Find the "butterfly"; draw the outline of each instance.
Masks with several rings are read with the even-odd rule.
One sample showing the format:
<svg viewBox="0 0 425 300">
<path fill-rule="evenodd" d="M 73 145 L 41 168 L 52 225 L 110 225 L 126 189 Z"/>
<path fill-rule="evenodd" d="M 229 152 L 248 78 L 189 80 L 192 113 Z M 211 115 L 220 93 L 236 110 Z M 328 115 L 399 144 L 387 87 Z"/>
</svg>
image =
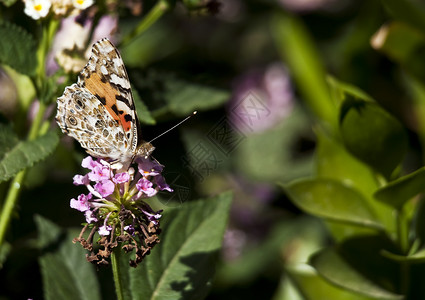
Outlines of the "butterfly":
<svg viewBox="0 0 425 300">
<path fill-rule="evenodd" d="M 93 45 L 91 55 L 86 65 L 80 73 L 77 82 L 65 88 L 63 95 L 57 99 L 58 106 L 56 120 L 62 131 L 78 141 L 87 153 L 95 157 L 102 158 L 114 163 L 120 163 L 127 169 L 134 159 L 138 157 L 148 157 L 155 148 L 148 142 L 142 140 L 140 125 L 136 112 L 129 79 L 122 59 L 117 49 L 108 39 L 104 37 Z"/>
</svg>

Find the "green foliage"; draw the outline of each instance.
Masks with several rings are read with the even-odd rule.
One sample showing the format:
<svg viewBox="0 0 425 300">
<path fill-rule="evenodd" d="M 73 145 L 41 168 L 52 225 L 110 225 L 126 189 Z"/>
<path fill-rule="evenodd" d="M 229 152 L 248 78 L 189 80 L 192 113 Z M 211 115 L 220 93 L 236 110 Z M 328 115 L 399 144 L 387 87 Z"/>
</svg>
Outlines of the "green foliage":
<svg viewBox="0 0 425 300">
<path fill-rule="evenodd" d="M 401 209 L 404 204 L 413 197 L 417 195 L 425 190 L 425 188 L 423 184 L 425 180 L 425 168 L 422 168 L 405 176 L 399 178 L 393 181 L 384 187 L 376 191 L 375 198 L 397 209 Z"/>
<path fill-rule="evenodd" d="M 10 6 L 14 4 L 17 0 L 1 0 L 2 3 L 6 6 Z"/>
<path fill-rule="evenodd" d="M 35 220 L 38 230 L 38 245 L 42 254 L 39 259 L 39 262 L 43 278 L 44 292 L 45 299 L 93 299 L 91 300 L 101 299 L 100 288 L 95 275 L 94 267 L 86 261 L 85 256 L 86 250 L 79 246 L 72 243 L 72 238 L 79 234 L 77 231 L 65 231 L 50 221 L 40 216 L 36 216 Z"/>
<path fill-rule="evenodd" d="M 160 116 L 166 113 L 172 113 L 178 116 L 184 116 L 188 115 L 194 111 L 197 110 L 201 111 L 216 108 L 228 101 L 230 97 L 229 92 L 222 89 L 187 81 L 172 75 L 165 75 L 164 82 L 163 92 L 162 96 L 166 103 L 164 107 L 154 112 L 154 114 Z"/>
<path fill-rule="evenodd" d="M 360 253 L 356 253 L 357 261 L 346 262 L 334 249 L 325 249 L 315 254 L 311 259 L 311 264 L 319 273 L 322 276 L 337 286 L 374 299 L 383 299 L 387 300 L 404 299 L 404 297 L 388 290 L 370 280 L 361 273 L 361 271 L 365 271 L 364 257 L 368 257 L 367 264 L 369 264 L 366 271 L 370 273 L 374 273 L 372 278 L 380 278 L 377 276 L 381 275 L 396 274 L 391 272 L 396 272 L 395 268 L 383 263 L 383 259 L 376 253 L 370 252 L 368 247 L 361 248 L 367 253 L 362 253 L 364 256 L 359 255 Z M 375 260 L 371 260 L 373 256 Z M 370 241 L 373 241 L 374 236 Z M 364 270 L 358 270 L 362 268 Z"/>
<path fill-rule="evenodd" d="M 156 123 L 150 112 L 140 97 L 140 96 L 136 89 L 132 88 L 132 91 L 135 104 L 138 118 L 140 123 L 150 125 L 152 125 Z"/>
<path fill-rule="evenodd" d="M 44 159 L 50 155 L 56 147 L 59 141 L 56 131 L 53 130 L 48 132 L 44 135 L 32 141 L 21 141 L 8 151 L 5 152 L 0 162 L 0 181 L 4 181 L 9 179 L 23 169 L 33 166 L 37 162 Z"/>
<path fill-rule="evenodd" d="M 326 76 L 325 70 L 311 39 L 308 33 L 302 24 L 296 18 L 280 13 L 275 15 L 272 23 L 274 36 L 278 50 L 290 67 L 296 82 L 303 94 L 305 100 L 308 101 L 310 109 L 314 112 L 319 119 L 327 123 L 334 129 L 337 127 L 337 116 L 338 112 L 336 106 L 331 100 L 329 90 L 325 80 Z"/>
<path fill-rule="evenodd" d="M 21 73 L 29 75 L 33 75 L 36 68 L 36 44 L 32 36 L 23 29 L 13 24 L 4 21 L 0 21 L 0 35 L 2 38 L 0 42 L 0 63 L 8 65 Z"/>
<path fill-rule="evenodd" d="M 399 165 L 405 154 L 407 149 L 407 136 L 405 130 L 397 120 L 384 110 L 374 103 L 353 99 L 347 99 L 344 103 L 341 112 L 341 132 L 344 143 L 346 147 L 353 155 L 371 166 L 386 177 L 389 178 L 396 167 Z"/>
<path fill-rule="evenodd" d="M 294 282 L 297 287 L 302 290 L 306 298 L 310 300 L 330 299 L 347 300 L 371 300 L 377 298 L 371 297 L 367 297 L 363 295 L 357 294 L 340 287 L 334 285 L 326 280 L 315 272 L 315 271 L 310 265 L 304 264 L 293 266 L 289 266 L 286 270 L 289 275 L 291 281 Z M 288 297 L 287 300 L 293 299 L 292 297 Z"/>
<path fill-rule="evenodd" d="M 225 193 L 213 198 L 185 204 L 178 208 L 166 209 L 160 226 L 164 229 L 160 237 L 162 241 L 140 266 L 134 269 L 128 268 L 128 259 L 123 255 L 121 263 L 124 281 L 128 282 L 130 288 L 125 299 L 199 299 L 204 298 L 211 286 L 211 282 L 214 271 L 217 255 L 221 245 L 225 227 L 227 223 L 231 198 L 231 193 Z"/>
<path fill-rule="evenodd" d="M 368 207 L 367 203 L 363 196 L 357 191 L 337 181 L 328 179 L 305 179 L 307 180 L 298 181 L 286 186 L 287 192 L 296 205 L 305 211 L 309 213 L 317 216 L 335 221 L 354 224 L 382 230 L 382 226 L 376 218 L 372 209 Z"/>
</svg>

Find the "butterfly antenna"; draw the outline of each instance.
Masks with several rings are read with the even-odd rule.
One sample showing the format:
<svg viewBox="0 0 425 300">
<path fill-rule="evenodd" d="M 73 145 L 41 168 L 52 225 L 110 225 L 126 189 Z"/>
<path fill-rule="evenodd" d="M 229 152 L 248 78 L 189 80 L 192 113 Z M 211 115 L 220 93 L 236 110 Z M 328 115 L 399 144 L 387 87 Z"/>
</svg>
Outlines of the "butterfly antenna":
<svg viewBox="0 0 425 300">
<path fill-rule="evenodd" d="M 158 136 L 154 138 L 150 141 L 148 142 L 150 143 L 155 140 L 172 130 L 180 125 L 189 119 L 193 116 L 197 114 L 197 111 L 195 111 L 190 115 L 188 116 L 177 124 L 172 127 L 159 135 Z"/>
</svg>

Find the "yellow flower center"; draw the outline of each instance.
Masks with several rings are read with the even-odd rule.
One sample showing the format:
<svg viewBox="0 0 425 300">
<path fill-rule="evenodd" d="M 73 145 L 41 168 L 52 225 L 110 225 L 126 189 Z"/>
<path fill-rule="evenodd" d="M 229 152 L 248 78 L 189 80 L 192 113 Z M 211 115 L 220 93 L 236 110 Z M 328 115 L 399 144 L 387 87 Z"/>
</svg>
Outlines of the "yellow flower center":
<svg viewBox="0 0 425 300">
<path fill-rule="evenodd" d="M 76 1 L 79 5 L 83 5 L 84 4 L 84 0 L 78 0 Z"/>
<path fill-rule="evenodd" d="M 34 6 L 34 9 L 37 11 L 41 11 L 42 7 L 42 5 L 40 4 L 38 4 Z"/>
</svg>

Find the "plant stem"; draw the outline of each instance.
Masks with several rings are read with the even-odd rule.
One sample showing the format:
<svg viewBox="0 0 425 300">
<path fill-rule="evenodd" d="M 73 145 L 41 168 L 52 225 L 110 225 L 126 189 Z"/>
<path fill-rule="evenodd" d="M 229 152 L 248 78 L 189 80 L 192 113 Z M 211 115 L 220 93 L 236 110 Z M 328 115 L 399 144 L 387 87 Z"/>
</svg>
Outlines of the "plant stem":
<svg viewBox="0 0 425 300">
<path fill-rule="evenodd" d="M 21 170 L 15 177 L 12 181 L 0 216 L 0 247 L 2 246 L 5 239 L 5 237 L 10 220 L 20 191 L 22 183 L 26 173 L 26 170 Z"/>
<path fill-rule="evenodd" d="M 120 46 L 125 46 L 129 44 L 135 37 L 141 34 L 145 31 L 153 24 L 167 11 L 170 6 L 170 4 L 165 0 L 159 0 L 156 4 L 149 12 L 141 21 L 133 31 L 132 31 L 124 37 L 123 38 L 120 44 Z"/>
<path fill-rule="evenodd" d="M 118 300 L 122 300 L 124 299 L 123 294 L 123 290 L 122 283 L 120 275 L 119 256 L 119 248 L 118 250 L 114 250 L 111 255 L 111 261 L 113 276 L 117 298 Z"/>
<path fill-rule="evenodd" d="M 402 207 L 401 209 L 396 211 L 397 227 L 398 243 L 402 253 L 407 255 L 409 246 L 409 237 L 408 239 L 409 228 L 405 213 Z M 407 295 L 409 290 L 410 278 L 410 264 L 403 260 L 400 264 L 400 290 L 403 295 Z"/>
<path fill-rule="evenodd" d="M 13 179 L 9 187 L 5 202 L 0 215 L 0 246 L 4 243 L 5 237 L 13 212 L 15 206 L 18 198 L 27 169 L 24 169 L 17 174 Z M 34 140 L 39 135 L 39 131 L 41 126 L 46 107 L 43 101 L 40 101 L 39 109 L 32 123 L 29 133 L 28 132 L 27 140 Z"/>
</svg>

